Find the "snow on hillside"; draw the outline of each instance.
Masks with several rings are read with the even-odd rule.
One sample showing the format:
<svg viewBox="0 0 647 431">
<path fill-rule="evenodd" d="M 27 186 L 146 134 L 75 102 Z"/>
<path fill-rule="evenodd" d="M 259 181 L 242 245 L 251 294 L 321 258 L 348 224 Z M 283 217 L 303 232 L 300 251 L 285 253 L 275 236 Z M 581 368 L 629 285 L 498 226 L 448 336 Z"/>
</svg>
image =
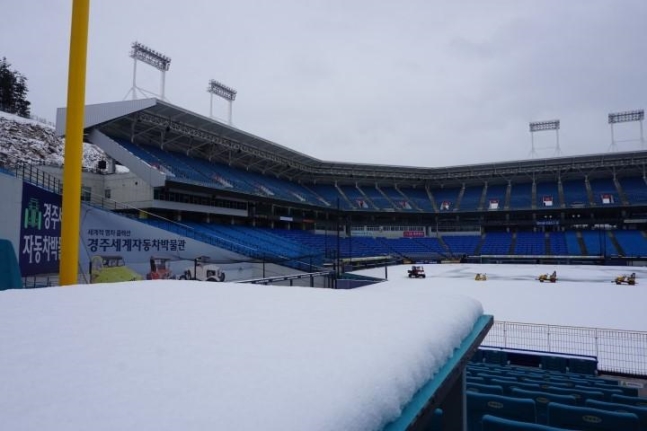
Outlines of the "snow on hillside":
<svg viewBox="0 0 647 431">
<path fill-rule="evenodd" d="M 63 165 L 64 153 L 64 139 L 56 136 L 53 127 L 37 121 L 16 116 L 8 113 L 0 112 L 0 167 L 11 168 L 23 164 L 34 164 Z M 105 160 L 106 156 L 104 152 L 94 145 L 88 143 L 84 143 L 82 164 L 84 168 L 96 168 L 99 160 Z"/>
</svg>

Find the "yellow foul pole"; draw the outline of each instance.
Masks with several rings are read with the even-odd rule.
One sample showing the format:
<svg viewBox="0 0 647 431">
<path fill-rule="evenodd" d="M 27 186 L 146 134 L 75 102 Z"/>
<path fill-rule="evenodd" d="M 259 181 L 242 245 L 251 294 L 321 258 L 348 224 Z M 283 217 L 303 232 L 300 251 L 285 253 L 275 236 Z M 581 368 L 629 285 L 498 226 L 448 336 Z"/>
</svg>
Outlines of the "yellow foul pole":
<svg viewBox="0 0 647 431">
<path fill-rule="evenodd" d="M 61 231 L 61 254 L 59 283 L 63 285 L 77 284 L 78 273 L 81 183 L 83 136 L 85 93 L 89 8 L 89 0 L 73 0 L 68 81 L 68 85 L 65 150 L 63 180 L 62 224 Z"/>
</svg>

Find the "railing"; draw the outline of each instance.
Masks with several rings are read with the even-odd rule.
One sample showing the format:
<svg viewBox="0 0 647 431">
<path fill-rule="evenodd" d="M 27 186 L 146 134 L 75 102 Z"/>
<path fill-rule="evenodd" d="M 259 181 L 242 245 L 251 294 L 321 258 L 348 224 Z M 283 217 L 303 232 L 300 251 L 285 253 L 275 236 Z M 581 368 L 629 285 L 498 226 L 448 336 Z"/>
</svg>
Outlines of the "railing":
<svg viewBox="0 0 647 431">
<path fill-rule="evenodd" d="M 496 321 L 488 334 L 482 345 L 503 348 L 532 350 L 541 352 L 593 356 L 598 358 L 598 369 L 601 371 L 641 376 L 647 376 L 647 332 L 595 328 L 577 327 Z"/>
<path fill-rule="evenodd" d="M 46 189 L 56 193 L 62 193 L 62 182 L 57 178 L 52 175 L 41 170 L 35 165 L 23 164 L 15 167 L 12 170 L 18 178 L 20 178 L 27 182 Z"/>
</svg>

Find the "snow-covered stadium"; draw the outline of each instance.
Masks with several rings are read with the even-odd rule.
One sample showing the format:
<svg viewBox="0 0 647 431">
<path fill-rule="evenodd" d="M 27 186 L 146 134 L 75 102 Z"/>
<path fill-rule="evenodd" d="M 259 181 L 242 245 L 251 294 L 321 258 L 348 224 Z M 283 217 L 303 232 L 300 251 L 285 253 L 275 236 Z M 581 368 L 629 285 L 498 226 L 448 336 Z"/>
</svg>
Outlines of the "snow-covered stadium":
<svg viewBox="0 0 647 431">
<path fill-rule="evenodd" d="M 369 165 L 320 160 L 163 101 L 155 98 L 86 106 L 84 139 L 105 153 L 83 172 L 80 284 L 143 279 L 210 279 L 266 285 L 352 288 L 385 280 L 402 288 L 406 280 L 404 264 L 423 264 L 432 286 L 449 293 L 455 289 L 480 300 L 497 320 L 467 368 L 458 360 L 451 369 L 464 369 L 469 429 L 480 428 L 489 397 L 512 396 L 514 390 L 534 390 L 544 394 L 562 385 L 581 385 L 569 397 L 601 390 L 602 401 L 617 402 L 625 395 L 636 401 L 647 369 L 647 327 L 639 309 L 644 300 L 640 279 L 647 276 L 647 241 L 644 228 L 647 221 L 646 151 L 639 151 L 447 167 Z M 1 176 L 7 206 L 1 231 L 18 252 L 23 288 L 56 284 L 60 227 L 61 167 L 45 165 L 6 165 L 6 174 Z M 427 402 L 424 422 L 437 422 L 454 423 L 463 412 L 450 407 L 463 392 L 441 371 L 430 382 L 440 379 L 437 401 Z M 557 267 L 560 274 L 556 284 L 532 299 L 519 286 L 538 292 L 537 276 Z M 555 301 L 586 307 L 583 311 L 550 314 Z M 63 135 L 66 109 L 58 110 L 56 134 Z M 534 422 L 547 423 L 546 406 L 534 410 Z M 530 421 L 511 408 L 498 416 Z M 477 338 L 476 348 L 490 325 L 481 322 Z M 410 420 L 405 427 L 420 427 L 420 421 Z M 367 426 L 352 418 L 350 427 Z M 598 301 L 584 299 L 595 290 Z M 474 289 L 474 286 L 493 286 L 493 290 Z M 618 275 L 636 273 L 637 279 Z"/>
</svg>

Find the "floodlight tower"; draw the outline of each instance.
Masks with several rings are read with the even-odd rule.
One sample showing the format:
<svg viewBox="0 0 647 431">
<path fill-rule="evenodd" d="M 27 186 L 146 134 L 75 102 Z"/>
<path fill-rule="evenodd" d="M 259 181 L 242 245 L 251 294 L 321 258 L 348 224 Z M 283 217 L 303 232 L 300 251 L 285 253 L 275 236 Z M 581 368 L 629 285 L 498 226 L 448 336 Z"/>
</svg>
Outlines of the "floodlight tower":
<svg viewBox="0 0 647 431">
<path fill-rule="evenodd" d="M 145 97 L 155 96 L 159 96 L 161 100 L 166 100 L 165 95 L 165 74 L 169 69 L 171 61 L 170 57 L 164 55 L 138 42 L 132 42 L 130 56 L 134 60 L 133 75 L 133 86 L 126 95 L 124 99 L 132 92 L 132 100 L 137 100 L 137 90 Z M 137 86 L 136 75 L 137 77 L 137 62 L 140 61 L 153 67 L 161 72 L 161 82 L 159 95 L 152 93 Z"/>
<path fill-rule="evenodd" d="M 211 79 L 208 84 L 207 92 L 210 93 L 210 118 L 213 118 L 213 96 L 215 95 L 220 97 L 228 101 L 228 124 L 232 126 L 232 106 L 237 94 L 237 91 L 230 87 L 226 86 L 215 80 Z"/>
<path fill-rule="evenodd" d="M 529 127 L 531 135 L 531 151 L 530 153 L 531 157 L 535 157 L 538 155 L 536 151 L 538 148 L 535 147 L 534 138 L 534 133 L 537 132 L 549 130 L 555 130 L 556 134 L 556 143 L 554 149 L 554 155 L 557 156 L 561 155 L 561 151 L 560 147 L 559 138 L 560 120 L 550 120 L 548 121 L 529 122 Z M 544 149 L 543 147 L 538 149 Z M 550 147 L 544 147 L 547 148 L 552 148 Z"/>
<path fill-rule="evenodd" d="M 617 151 L 617 143 L 630 141 L 632 140 L 617 141 L 615 140 L 614 131 L 614 124 L 628 122 L 639 122 L 640 134 L 640 141 L 641 149 L 644 149 L 643 125 L 644 117 L 644 110 L 633 110 L 624 112 L 612 113 L 608 114 L 608 123 L 610 124 L 611 132 L 611 145 L 609 151 Z"/>
</svg>

